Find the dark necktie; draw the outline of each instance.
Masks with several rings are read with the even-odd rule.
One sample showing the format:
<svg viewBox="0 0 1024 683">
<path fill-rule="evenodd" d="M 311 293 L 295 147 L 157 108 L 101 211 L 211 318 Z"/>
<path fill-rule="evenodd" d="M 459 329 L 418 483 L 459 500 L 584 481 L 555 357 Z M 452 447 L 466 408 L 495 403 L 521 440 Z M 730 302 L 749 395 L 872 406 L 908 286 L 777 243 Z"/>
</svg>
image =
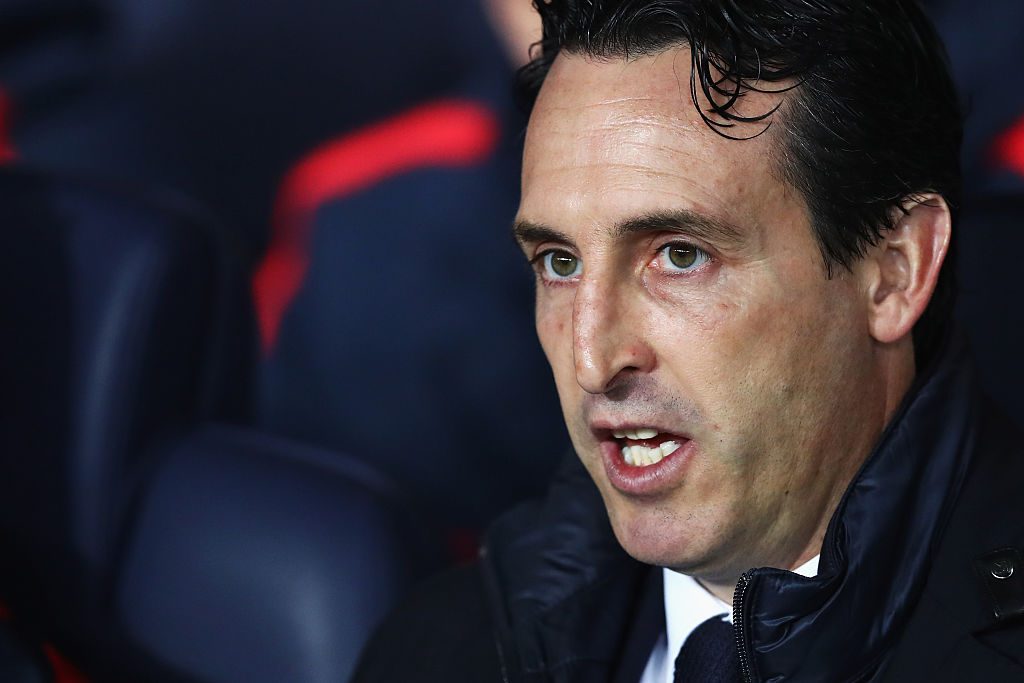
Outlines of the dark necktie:
<svg viewBox="0 0 1024 683">
<path fill-rule="evenodd" d="M 674 673 L 674 683 L 737 683 L 740 679 L 739 665 L 733 627 L 730 623 L 723 620 L 723 614 L 711 618 L 699 625 L 687 638 L 676 659 Z"/>
</svg>

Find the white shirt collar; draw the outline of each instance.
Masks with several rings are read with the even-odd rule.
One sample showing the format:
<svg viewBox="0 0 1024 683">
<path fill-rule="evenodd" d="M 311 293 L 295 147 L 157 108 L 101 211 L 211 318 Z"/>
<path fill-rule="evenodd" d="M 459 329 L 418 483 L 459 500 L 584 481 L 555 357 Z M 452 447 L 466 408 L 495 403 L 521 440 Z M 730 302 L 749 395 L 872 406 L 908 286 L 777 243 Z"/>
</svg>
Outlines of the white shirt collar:
<svg viewBox="0 0 1024 683">
<path fill-rule="evenodd" d="M 725 620 L 732 624 L 732 607 L 709 592 L 692 577 L 666 568 L 663 572 L 664 598 L 666 625 L 666 632 L 659 640 L 647 664 L 641 683 L 672 683 L 675 654 L 679 652 L 686 639 L 697 626 L 716 615 L 722 615 Z M 811 577 L 817 574 L 820 555 L 813 558 L 793 571 L 803 576 Z"/>
</svg>

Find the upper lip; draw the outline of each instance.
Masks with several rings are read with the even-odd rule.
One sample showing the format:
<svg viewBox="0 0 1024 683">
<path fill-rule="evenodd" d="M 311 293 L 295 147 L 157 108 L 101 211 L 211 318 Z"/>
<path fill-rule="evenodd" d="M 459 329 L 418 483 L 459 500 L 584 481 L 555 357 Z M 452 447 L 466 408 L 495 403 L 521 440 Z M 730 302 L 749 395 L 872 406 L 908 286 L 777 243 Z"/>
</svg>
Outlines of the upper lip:
<svg viewBox="0 0 1024 683">
<path fill-rule="evenodd" d="M 614 432 L 636 431 L 642 429 L 655 429 L 661 434 L 666 434 L 688 440 L 690 436 L 684 433 L 677 431 L 678 427 L 670 428 L 660 425 L 656 422 L 645 422 L 633 421 L 627 422 L 595 421 L 590 424 L 592 433 L 600 441 L 605 441 L 614 440 Z"/>
</svg>

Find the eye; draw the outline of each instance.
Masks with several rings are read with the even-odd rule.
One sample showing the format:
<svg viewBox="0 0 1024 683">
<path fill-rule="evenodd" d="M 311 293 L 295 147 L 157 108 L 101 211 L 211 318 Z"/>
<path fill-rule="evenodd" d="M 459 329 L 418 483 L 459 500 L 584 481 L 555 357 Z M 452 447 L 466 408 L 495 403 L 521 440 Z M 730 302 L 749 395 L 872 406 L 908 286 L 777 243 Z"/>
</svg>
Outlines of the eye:
<svg viewBox="0 0 1024 683">
<path fill-rule="evenodd" d="M 543 268 L 543 278 L 550 280 L 564 280 L 580 275 L 582 268 L 582 263 L 577 257 L 568 252 L 559 250 L 551 250 L 542 254 Z"/>
<path fill-rule="evenodd" d="M 660 250 L 658 260 L 666 272 L 692 272 L 710 260 L 709 254 L 700 248 L 688 243 L 678 242 L 666 245 Z"/>
</svg>

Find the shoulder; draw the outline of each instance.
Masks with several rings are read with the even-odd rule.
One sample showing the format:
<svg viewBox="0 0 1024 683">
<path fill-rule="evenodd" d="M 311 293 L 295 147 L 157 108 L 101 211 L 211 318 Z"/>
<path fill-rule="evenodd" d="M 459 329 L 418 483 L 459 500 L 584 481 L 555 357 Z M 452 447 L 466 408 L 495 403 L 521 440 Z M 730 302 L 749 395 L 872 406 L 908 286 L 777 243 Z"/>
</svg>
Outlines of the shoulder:
<svg viewBox="0 0 1024 683">
<path fill-rule="evenodd" d="M 438 681 L 479 681 L 500 680 L 500 665 L 493 631 L 485 602 L 481 573 L 478 564 L 445 571 L 424 583 L 385 620 L 375 633 L 364 651 L 352 681 L 358 683 L 405 681 L 412 683 Z"/>
<path fill-rule="evenodd" d="M 903 681 L 944 681 L 967 680 L 1006 681 L 1024 680 L 1024 576 L 1024 566 L 1017 566 L 1007 579 L 993 579 L 986 563 L 1008 551 L 1018 564 L 1024 564 L 1024 498 L 1019 493 L 1024 482 L 1024 438 L 1014 425 L 987 406 L 983 406 L 982 429 L 975 435 L 973 461 L 933 561 L 926 586 L 909 624 L 895 649 L 886 680 Z"/>
</svg>

